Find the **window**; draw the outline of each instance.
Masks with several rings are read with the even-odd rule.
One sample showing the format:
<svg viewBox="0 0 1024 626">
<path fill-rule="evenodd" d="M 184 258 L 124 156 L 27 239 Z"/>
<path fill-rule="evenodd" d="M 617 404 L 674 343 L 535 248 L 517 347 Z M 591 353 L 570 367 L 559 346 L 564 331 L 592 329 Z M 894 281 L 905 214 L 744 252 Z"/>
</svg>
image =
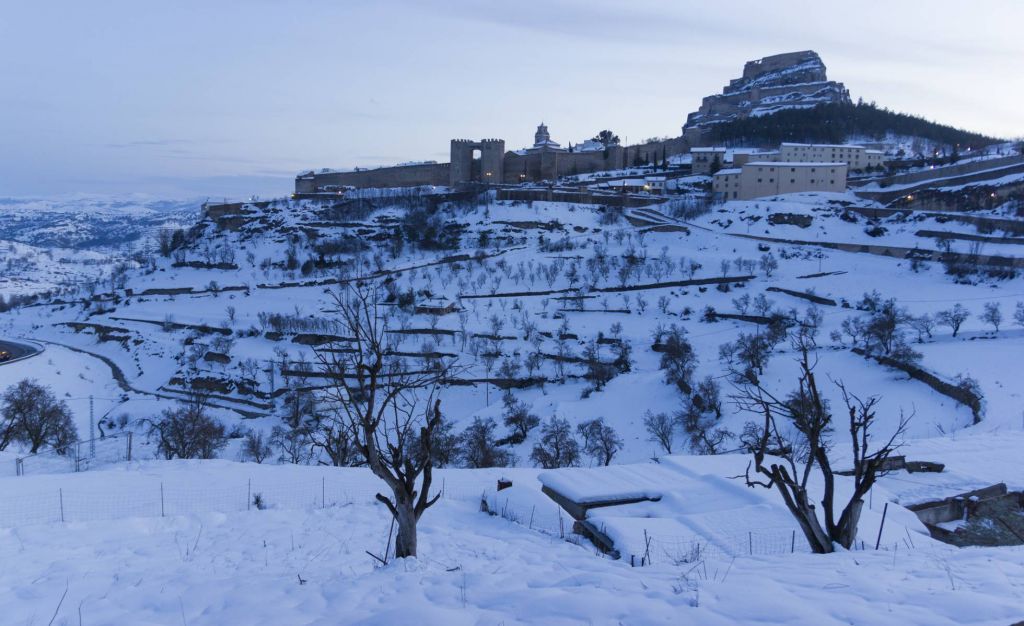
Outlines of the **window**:
<svg viewBox="0 0 1024 626">
<path fill-rule="evenodd" d="M 795 179 L 791 178 L 790 181 L 791 184 L 795 184 Z"/>
<path fill-rule="evenodd" d="M 791 172 L 795 172 L 796 170 L 796 168 L 794 167 L 792 167 L 790 168 Z"/>
<path fill-rule="evenodd" d="M 769 183 L 774 183 L 774 178 L 770 178 L 769 181 Z"/>
<path fill-rule="evenodd" d="M 810 183 L 813 184 L 815 183 L 815 179 L 810 179 Z"/>
<path fill-rule="evenodd" d="M 761 177 L 760 179 L 759 177 L 757 180 L 758 183 L 761 183 L 762 181 Z"/>
<path fill-rule="evenodd" d="M 835 184 L 835 180 L 830 180 L 830 184 L 834 185 Z"/>
</svg>

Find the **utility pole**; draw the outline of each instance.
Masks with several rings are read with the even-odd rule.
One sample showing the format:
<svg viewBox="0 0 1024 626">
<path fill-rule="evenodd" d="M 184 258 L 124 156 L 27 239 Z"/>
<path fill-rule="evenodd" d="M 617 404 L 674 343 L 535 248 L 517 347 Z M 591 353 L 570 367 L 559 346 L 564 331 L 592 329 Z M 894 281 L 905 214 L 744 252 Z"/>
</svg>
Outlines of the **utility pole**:
<svg viewBox="0 0 1024 626">
<path fill-rule="evenodd" d="M 90 457 L 95 458 L 96 454 L 95 433 L 94 406 L 94 400 L 92 394 L 89 397 L 89 408 L 90 430 L 90 444 L 89 448 L 90 452 Z"/>
</svg>

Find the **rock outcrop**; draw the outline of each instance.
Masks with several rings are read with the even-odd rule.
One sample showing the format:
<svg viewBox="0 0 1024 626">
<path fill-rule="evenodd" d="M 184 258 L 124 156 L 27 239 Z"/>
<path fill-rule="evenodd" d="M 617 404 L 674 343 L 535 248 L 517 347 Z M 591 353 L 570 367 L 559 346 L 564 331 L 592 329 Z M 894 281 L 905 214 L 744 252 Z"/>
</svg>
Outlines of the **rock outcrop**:
<svg viewBox="0 0 1024 626">
<path fill-rule="evenodd" d="M 780 110 L 790 108 L 810 108 L 822 103 L 850 102 L 849 92 L 842 83 L 828 80 L 824 63 L 816 52 L 810 50 L 776 55 L 745 63 L 742 77 L 731 80 L 722 93 L 705 97 L 699 110 L 688 115 L 684 133 L 688 139 L 699 140 L 702 129 L 710 125 L 745 117 L 769 115 Z"/>
</svg>

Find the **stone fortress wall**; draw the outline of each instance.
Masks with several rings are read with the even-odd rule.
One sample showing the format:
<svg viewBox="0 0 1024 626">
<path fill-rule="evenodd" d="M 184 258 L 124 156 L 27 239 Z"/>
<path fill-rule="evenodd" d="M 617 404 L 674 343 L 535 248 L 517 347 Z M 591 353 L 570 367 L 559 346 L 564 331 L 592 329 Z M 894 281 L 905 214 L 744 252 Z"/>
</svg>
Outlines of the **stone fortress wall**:
<svg viewBox="0 0 1024 626">
<path fill-rule="evenodd" d="M 526 182 L 554 181 L 560 177 L 619 169 L 637 163 L 654 162 L 689 150 L 689 145 L 679 137 L 625 147 L 614 144 L 603 150 L 573 151 L 551 148 L 522 151 L 505 151 L 505 142 L 500 139 L 485 139 L 480 141 L 453 139 L 450 145 L 451 163 L 428 163 L 339 172 L 333 171 L 307 172 L 296 177 L 295 194 L 327 193 L 349 187 L 364 188 L 432 186 L 455 186 L 462 183 L 515 184 Z"/>
</svg>

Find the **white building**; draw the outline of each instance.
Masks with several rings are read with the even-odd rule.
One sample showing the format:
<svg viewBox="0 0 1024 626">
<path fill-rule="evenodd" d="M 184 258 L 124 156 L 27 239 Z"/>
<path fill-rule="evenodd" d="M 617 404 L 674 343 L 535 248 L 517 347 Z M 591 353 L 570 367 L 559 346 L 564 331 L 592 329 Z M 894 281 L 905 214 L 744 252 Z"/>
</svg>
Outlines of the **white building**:
<svg viewBox="0 0 1024 626">
<path fill-rule="evenodd" d="M 840 193 L 845 192 L 848 166 L 846 162 L 800 162 L 754 161 L 745 164 L 741 167 L 721 170 L 713 176 L 713 194 L 716 201 L 739 200 L 746 200 L 782 194 L 806 192 L 835 192 Z"/>
<path fill-rule="evenodd" d="M 883 152 L 878 150 L 871 150 L 859 145 L 841 144 L 817 144 L 784 143 L 780 145 L 778 160 L 784 162 L 842 162 L 848 164 L 850 170 L 862 170 L 884 166 L 885 162 L 885 156 Z"/>
</svg>

